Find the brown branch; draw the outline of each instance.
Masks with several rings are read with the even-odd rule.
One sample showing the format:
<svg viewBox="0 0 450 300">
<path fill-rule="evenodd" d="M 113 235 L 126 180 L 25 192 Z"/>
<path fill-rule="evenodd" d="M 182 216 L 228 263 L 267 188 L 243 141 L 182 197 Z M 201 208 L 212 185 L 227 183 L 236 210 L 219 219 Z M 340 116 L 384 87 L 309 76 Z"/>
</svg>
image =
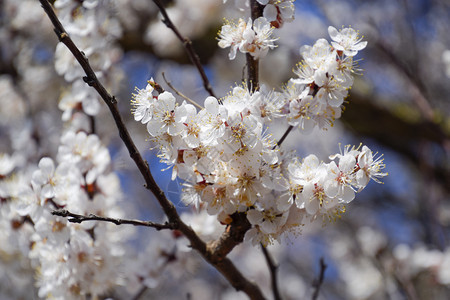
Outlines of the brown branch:
<svg viewBox="0 0 450 300">
<path fill-rule="evenodd" d="M 151 227 L 158 230 L 167 229 L 174 229 L 173 225 L 167 222 L 163 224 L 155 223 L 150 221 L 146 221 L 125 219 L 118 219 L 107 217 L 98 216 L 94 214 L 89 214 L 88 216 L 72 213 L 67 210 L 56 210 L 52 211 L 52 215 L 54 215 L 68 218 L 68 221 L 72 223 L 81 223 L 87 221 L 99 221 L 108 222 L 112 223 L 116 225 L 125 225 L 125 224 L 137 226 Z"/>
<path fill-rule="evenodd" d="M 174 205 L 166 197 L 164 193 L 156 183 L 150 171 L 148 164 L 142 157 L 134 143 L 122 119 L 117 106 L 117 102 L 116 98 L 110 95 L 99 81 L 91 67 L 85 55 L 78 49 L 61 24 L 48 0 L 39 0 L 44 10 L 53 24 L 55 32 L 61 42 L 65 44 L 85 71 L 86 75 L 83 79 L 86 83 L 97 91 L 108 107 L 113 117 L 119 132 L 119 134 L 136 166 L 137 166 L 145 181 L 145 187 L 153 193 L 166 215 L 171 226 L 183 233 L 190 242 L 192 248 L 198 251 L 206 261 L 215 267 L 230 283 L 236 290 L 245 292 L 252 299 L 265 299 L 259 287 L 255 284 L 247 279 L 243 275 L 228 258 L 220 257 L 213 252 L 209 251 L 205 242 L 199 238 L 193 229 L 182 221 Z"/>
<path fill-rule="evenodd" d="M 275 263 L 272 256 L 271 256 L 269 252 L 265 246 L 261 244 L 261 248 L 265 257 L 267 264 L 269 268 L 271 279 L 272 290 L 274 298 L 274 300 L 280 300 L 282 299 L 279 291 L 277 280 L 277 271 L 278 267 Z"/>
<path fill-rule="evenodd" d="M 220 257 L 225 257 L 232 249 L 243 241 L 245 234 L 251 227 L 251 225 L 248 220 L 245 213 L 236 213 L 231 216 L 233 220 L 231 224 L 227 226 L 225 231 L 220 238 L 214 241 L 208 242 L 207 246 L 210 252 L 214 253 Z"/>
<path fill-rule="evenodd" d="M 250 53 L 246 53 L 247 78 L 246 82 L 247 84 L 247 88 L 252 92 L 259 90 L 259 60 L 254 58 Z M 251 17 L 252 21 L 253 21 L 262 16 L 264 7 L 255 0 L 251 0 L 250 3 L 251 13 Z"/>
<path fill-rule="evenodd" d="M 173 23 L 169 17 L 162 3 L 158 0 L 152 0 L 159 9 L 163 17 L 162 21 L 168 28 L 172 30 L 177 37 L 183 44 L 188 55 L 191 61 L 197 69 L 203 81 L 203 85 L 206 91 L 212 96 L 216 97 L 214 93 L 210 83 L 208 79 L 201 63 L 199 57 L 193 48 L 191 40 L 185 37 L 181 34 L 177 28 Z"/>
<path fill-rule="evenodd" d="M 324 257 L 320 258 L 320 268 L 319 275 L 318 279 L 314 280 L 313 284 L 312 284 L 315 289 L 312 296 L 312 300 L 316 300 L 318 297 L 321 285 L 323 284 L 325 271 L 327 267 L 327 266 L 324 262 Z"/>
</svg>

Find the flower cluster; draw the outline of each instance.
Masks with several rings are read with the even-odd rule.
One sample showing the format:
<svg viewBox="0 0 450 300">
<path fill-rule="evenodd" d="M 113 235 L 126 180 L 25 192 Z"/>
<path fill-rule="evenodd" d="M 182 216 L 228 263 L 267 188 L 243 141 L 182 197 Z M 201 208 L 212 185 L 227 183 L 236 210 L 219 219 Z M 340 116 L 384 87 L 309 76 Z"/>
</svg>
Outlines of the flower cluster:
<svg viewBox="0 0 450 300">
<path fill-rule="evenodd" d="M 274 43 L 277 39 L 272 38 L 273 28 L 268 20 L 263 17 L 261 17 L 253 21 L 250 17 L 247 22 L 240 18 L 237 24 L 229 22 L 227 24 L 223 25 L 219 34 L 219 41 L 218 45 L 222 48 L 230 47 L 229 59 L 232 60 L 235 58 L 238 48 L 241 53 L 249 53 L 256 59 L 264 57 L 268 52 L 268 50 L 276 47 Z"/>
<path fill-rule="evenodd" d="M 38 201 L 30 204 L 19 212 L 22 216 L 30 216 L 36 231 L 33 238 L 34 246 L 29 255 L 40 265 L 40 275 L 38 279 L 39 293 L 41 297 L 48 295 L 57 298 L 65 299 L 69 296 L 76 298 L 88 292 L 94 295 L 101 295 L 110 287 L 120 283 L 121 279 L 114 270 L 120 265 L 124 249 L 121 240 L 125 232 L 121 232 L 107 224 L 92 222 L 79 225 L 71 225 L 66 218 L 52 216 L 49 210 L 63 207 L 69 211 L 81 214 L 94 213 L 98 215 L 121 217 L 116 204 L 120 195 L 120 185 L 117 175 L 106 170 L 110 160 L 108 151 L 100 143 L 96 135 L 88 135 L 83 132 L 76 133 L 68 131 L 62 138 L 58 153 L 58 165 L 49 157 L 42 158 L 39 163 L 39 169 L 33 173 L 31 182 Z"/>
<path fill-rule="evenodd" d="M 247 239 L 251 239 L 254 244 L 259 243 L 267 244 L 279 239 L 284 233 L 297 231 L 306 223 L 316 219 L 333 220 L 345 211 L 345 205 L 353 200 L 356 192 L 361 191 L 371 179 L 376 181 L 387 174 L 380 171 L 384 168 L 383 159 L 375 156 L 367 146 L 354 147 L 346 146 L 341 153 L 330 156 L 331 163 L 320 162 L 316 155 L 310 155 L 301 160 L 281 150 L 266 132 L 267 123 L 274 118 L 285 117 L 290 125 L 309 131 L 317 124 L 323 129 L 332 117 L 340 115 L 343 99 L 353 80 L 351 75 L 353 64 L 350 56 L 343 57 L 343 51 L 335 48 L 340 47 L 346 51 L 355 51 L 363 46 L 356 41 L 352 44 L 347 37 L 351 36 L 352 29 L 343 31 L 346 35 L 334 33 L 330 26 L 330 34 L 337 44 L 333 47 L 324 39 L 319 40 L 313 47 L 303 46 L 304 67 L 297 72 L 300 78 L 291 80 L 292 87 L 279 94 L 263 86 L 259 91 L 251 92 L 245 87 L 235 87 L 230 94 L 220 100 L 210 96 L 204 100 L 204 108 L 199 111 L 191 104 L 184 102 L 177 105 L 176 98 L 169 92 L 158 93 L 153 89 L 154 83 L 151 79 L 146 87 L 133 95 L 134 118 L 147 126 L 147 131 L 158 146 L 160 159 L 172 168 L 172 180 L 179 176 L 184 182 L 182 200 L 187 204 L 192 204 L 198 209 L 204 208 L 209 214 L 218 216 L 219 221 L 226 224 L 231 222 L 233 213 L 245 213 L 252 227 L 247 233 Z M 339 90 L 338 86 L 347 88 Z"/>
<path fill-rule="evenodd" d="M 282 27 L 285 22 L 292 22 L 294 19 L 295 8 L 293 2 L 296 0 L 256 0 L 263 8 L 263 16 L 270 22 L 273 27 L 278 28 Z M 249 1 L 236 0 L 235 3 L 236 7 L 241 10 L 245 10 L 249 5 Z M 226 4 L 227 0 L 222 1 Z"/>
<path fill-rule="evenodd" d="M 59 0 L 54 2 L 55 8 L 59 10 L 59 17 L 64 25 L 68 33 L 77 46 L 89 57 L 89 61 L 97 75 L 102 78 L 107 72 L 111 72 L 114 67 L 113 62 L 119 58 L 119 53 L 115 50 L 112 42 L 121 36 L 122 30 L 118 21 L 114 16 L 114 1 L 106 0 L 100 0 L 84 1 L 80 2 L 71 0 Z M 79 111 L 91 116 L 97 115 L 100 109 L 100 104 L 97 93 L 81 80 L 84 75 L 83 71 L 74 57 L 63 43 L 57 44 L 55 55 L 55 68 L 58 74 L 63 75 L 65 80 L 72 84 L 71 90 L 64 93 L 59 104 L 59 108 L 64 111 L 62 117 L 63 121 L 68 121 Z M 113 82 L 111 82 L 112 78 L 108 78 L 107 84 L 113 86 L 117 85 Z"/>
<path fill-rule="evenodd" d="M 279 28 L 286 22 L 291 22 L 294 18 L 295 8 L 293 2 L 296 0 L 257 0 L 257 2 L 264 6 L 263 15 L 275 28 Z"/>
<path fill-rule="evenodd" d="M 297 126 L 306 133 L 310 132 L 315 125 L 321 128 L 325 128 L 341 116 L 342 106 L 350 88 L 353 84 L 353 74 L 358 72 L 357 66 L 357 62 L 353 60 L 353 56 L 360 50 L 366 46 L 367 42 L 362 42 L 356 31 L 351 28 L 345 28 L 339 32 L 334 27 L 330 26 L 328 30 L 333 41 L 331 46 L 326 39 L 320 39 L 312 46 L 304 46 L 300 49 L 300 53 L 304 59 L 293 72 L 299 77 L 291 80 L 291 84 L 285 88 L 285 92 L 290 100 L 289 101 L 288 123 L 293 126 Z"/>
</svg>

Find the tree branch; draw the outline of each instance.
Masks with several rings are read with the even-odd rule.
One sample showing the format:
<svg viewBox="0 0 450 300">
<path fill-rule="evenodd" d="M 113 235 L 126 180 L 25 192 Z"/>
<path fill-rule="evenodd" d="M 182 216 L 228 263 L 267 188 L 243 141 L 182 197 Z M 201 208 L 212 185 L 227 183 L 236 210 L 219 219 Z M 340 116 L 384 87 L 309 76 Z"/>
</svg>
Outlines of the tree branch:
<svg viewBox="0 0 450 300">
<path fill-rule="evenodd" d="M 174 87 L 171 83 L 171 82 L 166 79 L 165 74 L 166 73 L 162 72 L 162 76 L 167 85 L 178 95 L 195 106 L 201 110 L 204 108 L 193 100 L 183 94 Z"/>
<path fill-rule="evenodd" d="M 282 146 L 281 145 L 287 137 L 294 127 L 291 125 L 290 125 L 283 135 L 277 143 L 277 144 L 274 148 L 278 146 Z"/>
<path fill-rule="evenodd" d="M 318 297 L 321 285 L 323 284 L 325 271 L 327 267 L 327 266 L 324 262 L 324 257 L 320 258 L 320 268 L 319 275 L 318 279 L 314 280 L 313 284 L 312 284 L 315 289 L 312 296 L 312 300 L 316 300 Z"/>
<path fill-rule="evenodd" d="M 127 224 L 137 226 L 151 227 L 158 230 L 167 229 L 174 229 L 173 225 L 167 222 L 163 224 L 155 223 L 150 221 L 146 221 L 125 219 L 118 219 L 107 217 L 98 216 L 94 214 L 89 214 L 88 216 L 72 213 L 67 210 L 56 210 L 52 211 L 52 215 L 54 215 L 68 218 L 68 221 L 72 223 L 81 223 L 87 221 L 98 221 L 109 222 L 118 225 Z"/>
<path fill-rule="evenodd" d="M 190 242 L 192 248 L 198 251 L 206 261 L 215 267 L 230 283 L 236 290 L 245 292 L 252 299 L 265 299 L 259 287 L 255 284 L 247 279 L 243 275 L 228 258 L 220 257 L 210 250 L 202 239 L 200 239 L 193 229 L 182 221 L 174 205 L 166 197 L 164 193 L 156 183 L 150 171 L 148 164 L 142 157 L 134 143 L 122 119 L 117 106 L 117 102 L 116 98 L 110 95 L 99 81 L 91 67 L 85 55 L 78 49 L 61 24 L 48 0 L 39 0 L 44 10 L 53 24 L 56 34 L 61 42 L 65 44 L 85 71 L 86 75 L 83 79 L 86 83 L 97 91 L 108 107 L 113 117 L 119 132 L 119 134 L 126 147 L 131 157 L 137 166 L 145 181 L 145 187 L 153 193 L 166 215 L 171 226 L 183 233 Z"/>
<path fill-rule="evenodd" d="M 261 244 L 261 248 L 264 255 L 270 271 L 272 289 L 274 298 L 274 300 L 280 300 L 282 299 L 279 291 L 277 280 L 277 271 L 278 267 L 275 263 L 272 257 L 269 252 L 265 246 Z"/>
<path fill-rule="evenodd" d="M 231 216 L 233 220 L 231 224 L 229 224 L 224 232 L 219 239 L 209 242 L 207 246 L 210 252 L 215 253 L 219 257 L 225 257 L 228 253 L 232 251 L 234 247 L 243 242 L 244 237 L 246 232 L 252 227 L 248 220 L 245 213 L 236 213 Z"/>
<path fill-rule="evenodd" d="M 247 78 L 247 88 L 252 92 L 259 90 L 259 60 L 254 58 L 250 53 L 246 53 Z M 253 21 L 262 16 L 264 7 L 255 0 L 251 0 L 250 3 L 251 13 L 251 17 L 252 21 Z"/>
<path fill-rule="evenodd" d="M 159 9 L 163 17 L 162 22 L 170 29 L 174 32 L 177 37 L 182 43 L 191 61 L 195 66 L 199 72 L 201 77 L 203 81 L 203 85 L 206 91 L 212 96 L 216 97 L 214 93 L 210 83 L 208 79 L 201 63 L 199 57 L 193 48 L 191 40 L 183 36 L 176 27 L 171 20 L 168 15 L 162 3 L 158 0 L 152 0 Z"/>
</svg>

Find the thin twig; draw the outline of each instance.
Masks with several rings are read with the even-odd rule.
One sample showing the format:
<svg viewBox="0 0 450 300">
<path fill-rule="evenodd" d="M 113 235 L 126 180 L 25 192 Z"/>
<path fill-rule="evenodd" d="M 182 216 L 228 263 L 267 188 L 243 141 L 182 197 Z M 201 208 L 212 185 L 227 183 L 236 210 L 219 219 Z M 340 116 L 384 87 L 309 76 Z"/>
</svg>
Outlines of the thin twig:
<svg viewBox="0 0 450 300">
<path fill-rule="evenodd" d="M 286 131 L 277 143 L 277 144 L 274 148 L 277 146 L 281 146 L 281 145 L 286 138 L 289 134 L 292 131 L 293 127 L 291 124 Z"/>
<path fill-rule="evenodd" d="M 90 133 L 95 134 L 96 132 L 96 124 L 95 117 L 93 116 L 89 116 L 90 129 Z"/>
<path fill-rule="evenodd" d="M 119 132 L 119 134 L 133 160 L 145 181 L 145 187 L 153 193 L 167 217 L 170 224 L 176 229 L 183 233 L 190 242 L 192 248 L 198 251 L 206 261 L 216 268 L 230 283 L 236 290 L 245 292 L 252 299 L 265 299 L 261 290 L 257 285 L 246 278 L 227 257 L 220 256 L 210 250 L 207 245 L 196 233 L 193 229 L 182 221 L 173 203 L 169 201 L 154 179 L 147 162 L 145 161 L 135 145 L 122 119 L 117 106 L 117 101 L 115 97 L 111 96 L 97 78 L 85 55 L 77 47 L 67 33 L 57 17 L 50 3 L 46 0 L 39 0 L 44 10 L 53 24 L 55 32 L 61 42 L 65 44 L 69 50 L 74 56 L 87 75 L 82 79 L 97 91 L 108 107 L 113 117 Z"/>
<path fill-rule="evenodd" d="M 274 298 L 274 300 L 282 300 L 279 290 L 277 279 L 277 271 L 278 267 L 275 263 L 272 256 L 271 255 L 265 246 L 261 244 L 261 248 L 265 257 L 267 264 L 269 268 L 271 279 L 272 290 Z"/>
<path fill-rule="evenodd" d="M 312 296 L 312 300 L 316 300 L 318 297 L 321 285 L 323 284 L 325 271 L 327 267 L 327 266 L 324 261 L 324 257 L 320 258 L 320 268 L 319 275 L 318 279 L 314 280 L 313 284 L 312 285 L 315 289 Z"/>
<path fill-rule="evenodd" d="M 199 72 L 201 77 L 203 81 L 203 85 L 206 91 L 212 96 L 217 98 L 214 93 L 210 83 L 198 56 L 193 47 L 191 40 L 185 37 L 181 34 L 177 28 L 173 23 L 169 17 L 162 3 L 158 0 L 152 0 L 158 7 L 163 17 L 162 22 L 170 29 L 174 32 L 178 39 L 182 42 L 189 57 L 191 61 L 196 67 Z"/>
<path fill-rule="evenodd" d="M 200 109 L 202 109 L 204 108 L 193 100 L 189 98 L 177 90 L 171 83 L 171 82 L 166 79 L 165 74 L 163 71 L 162 74 L 164 80 L 169 87 L 178 95 L 189 102 L 195 106 Z"/>
<path fill-rule="evenodd" d="M 142 286 L 140 290 L 133 296 L 132 300 L 139 300 L 144 294 L 147 290 L 148 289 L 146 285 Z"/>
<path fill-rule="evenodd" d="M 71 212 L 67 210 L 55 210 L 51 212 L 54 215 L 68 218 L 68 221 L 72 223 L 81 223 L 87 221 L 98 221 L 109 222 L 118 225 L 126 224 L 130 225 L 139 226 L 150 227 L 154 228 L 158 230 L 167 229 L 174 229 L 173 224 L 167 223 L 162 224 L 156 223 L 149 221 L 133 220 L 127 219 L 117 219 L 108 217 L 104 217 L 93 214 L 85 215 L 76 214 Z"/>
</svg>

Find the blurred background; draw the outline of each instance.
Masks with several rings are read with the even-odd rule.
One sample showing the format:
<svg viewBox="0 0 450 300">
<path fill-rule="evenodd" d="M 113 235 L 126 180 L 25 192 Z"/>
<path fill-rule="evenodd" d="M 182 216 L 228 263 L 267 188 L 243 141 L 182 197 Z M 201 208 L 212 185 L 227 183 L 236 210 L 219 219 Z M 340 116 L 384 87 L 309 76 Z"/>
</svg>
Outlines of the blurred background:
<svg viewBox="0 0 450 300">
<path fill-rule="evenodd" d="M 347 207 L 347 213 L 335 223 L 322 227 L 320 223 L 286 242 L 269 248 L 279 265 L 280 286 L 285 299 L 309 299 L 314 289 L 313 282 L 318 277 L 321 257 L 327 266 L 319 299 L 450 299 L 450 293 L 450 52 L 450 2 L 446 0 L 301 1 L 295 3 L 295 20 L 275 30 L 278 48 L 270 52 L 260 63 L 260 81 L 277 90 L 294 75 L 292 70 L 301 59 L 299 50 L 302 45 L 312 45 L 319 37 L 328 39 L 327 26 L 350 26 L 359 31 L 369 45 L 357 55 L 361 71 L 350 93 L 342 118 L 329 131 L 316 131 L 306 136 L 294 131 L 282 146 L 296 150 L 301 157 L 314 153 L 327 162 L 327 156 L 339 151 L 339 145 L 364 143 L 383 156 L 388 175 L 380 186 L 373 182 Z M 2 0 L 0 7 L 0 152 L 13 154 L 17 149 L 30 154 L 22 156 L 22 164 L 36 163 L 41 156 L 55 154 L 64 123 L 57 105 L 69 85 L 55 70 L 54 54 L 57 40 L 38 2 Z M 170 90 L 162 75 L 179 91 L 201 104 L 208 95 L 197 71 L 190 62 L 182 45 L 172 32 L 162 23 L 156 6 L 149 0 L 116 0 L 113 12 L 120 29 L 108 42 L 109 47 L 105 54 L 111 59 L 111 67 L 102 75 L 112 93 L 119 99 L 119 107 L 138 146 L 148 160 L 158 182 L 181 212 L 190 210 L 179 199 L 180 183 L 170 181 L 171 171 L 160 171 L 165 168 L 152 151 L 145 128 L 132 120 L 130 100 L 135 87 L 144 88 L 151 77 L 163 87 Z M 217 96 L 222 97 L 243 80 L 245 57 L 241 54 L 233 61 L 228 61 L 228 50 L 217 47 L 217 36 L 224 19 L 248 18 L 245 1 L 197 0 L 163 1 L 171 19 L 184 35 L 191 39 Z M 161 210 L 142 186 L 143 182 L 125 150 L 104 104 L 95 119 L 96 131 L 111 153 L 114 171 L 119 174 L 126 201 L 123 206 L 129 217 L 155 220 L 162 218 Z M 187 284 L 173 288 L 173 276 L 146 294 L 155 297 L 164 291 L 169 299 L 177 299 L 180 290 L 196 299 L 237 299 L 220 275 L 200 262 L 189 274 L 205 274 L 183 279 Z M 248 245 L 241 245 L 230 254 L 245 273 L 270 287 L 267 267 L 258 261 L 263 260 L 260 250 Z M 159 232 L 140 228 L 132 243 L 137 249 Z M 277 140 L 287 128 L 274 122 L 270 129 Z M 27 127 L 27 138 L 22 132 Z"/>
</svg>

